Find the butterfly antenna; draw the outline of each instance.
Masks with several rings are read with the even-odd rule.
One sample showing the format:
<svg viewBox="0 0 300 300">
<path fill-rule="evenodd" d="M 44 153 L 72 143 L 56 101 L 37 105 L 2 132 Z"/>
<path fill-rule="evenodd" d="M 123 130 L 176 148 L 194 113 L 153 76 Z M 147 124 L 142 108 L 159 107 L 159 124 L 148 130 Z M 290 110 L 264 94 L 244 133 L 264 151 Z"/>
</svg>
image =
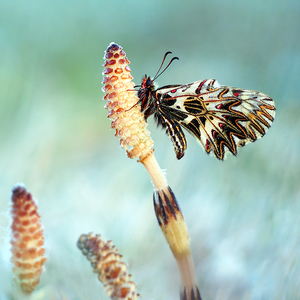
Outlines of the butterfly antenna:
<svg viewBox="0 0 300 300">
<path fill-rule="evenodd" d="M 161 69 L 168 54 L 172 54 L 172 52 L 171 51 L 167 51 L 164 56 L 161 64 L 155 76 L 153 77 L 156 78 L 157 78 L 157 76 Z"/>
<path fill-rule="evenodd" d="M 169 51 L 165 53 L 163 60 L 161 63 L 161 64 L 158 70 L 153 78 L 157 78 L 158 76 L 157 75 L 162 67 L 165 61 L 168 54 L 173 54 L 171 53 L 173 52 Z"/>
<path fill-rule="evenodd" d="M 159 73 L 160 69 L 161 69 L 167 55 L 168 54 L 172 52 L 167 52 L 164 57 L 163 61 L 158 71 L 155 76 L 154 75 L 153 81 L 159 77 L 170 65 L 175 59 L 178 60 L 180 59 L 177 57 L 173 57 L 165 68 Z"/>
</svg>

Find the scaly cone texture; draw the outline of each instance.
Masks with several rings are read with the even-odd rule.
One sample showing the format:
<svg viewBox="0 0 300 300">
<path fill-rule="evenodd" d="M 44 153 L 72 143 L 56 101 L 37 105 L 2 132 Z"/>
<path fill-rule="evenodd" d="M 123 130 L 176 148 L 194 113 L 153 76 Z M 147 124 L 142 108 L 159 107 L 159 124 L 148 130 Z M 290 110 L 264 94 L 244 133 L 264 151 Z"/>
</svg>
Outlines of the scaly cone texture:
<svg viewBox="0 0 300 300">
<path fill-rule="evenodd" d="M 12 231 L 11 245 L 12 245 L 11 251 L 12 255 L 11 261 L 14 265 L 13 270 L 15 277 L 16 284 L 20 286 L 23 292 L 27 294 L 31 293 L 39 283 L 44 264 L 46 260 L 44 256 L 45 250 L 43 247 L 44 243 L 43 232 L 42 226 L 39 214 L 37 212 L 37 206 L 30 193 L 22 186 L 16 186 L 12 191 L 12 206 L 11 213 L 13 220 L 11 227 Z"/>
<path fill-rule="evenodd" d="M 104 66 L 105 68 L 103 73 L 104 77 L 103 82 L 104 85 L 103 90 L 106 94 L 104 98 L 107 102 L 105 108 L 109 110 L 108 117 L 113 120 L 111 127 L 116 129 L 115 135 L 120 138 L 120 144 L 126 151 L 129 158 L 138 158 L 141 160 L 149 154 L 153 145 L 153 141 L 151 140 L 149 131 L 146 129 L 147 125 L 140 110 L 140 107 L 137 103 L 139 99 L 135 94 L 134 83 L 131 82 L 132 78 L 128 64 L 130 63 L 121 47 L 116 44 L 111 43 L 107 49 L 104 56 L 105 62 Z"/>
<path fill-rule="evenodd" d="M 131 276 L 127 271 L 127 265 L 122 260 L 122 255 L 119 254 L 118 251 L 111 241 L 105 242 L 100 235 L 95 235 L 92 233 L 88 234 L 82 234 L 79 238 L 77 245 L 78 247 L 91 263 L 92 267 L 94 267 L 94 272 L 98 274 L 98 279 L 107 289 L 106 293 L 114 300 L 136 300 L 139 296 L 136 292 L 136 284 L 130 280 Z"/>
</svg>

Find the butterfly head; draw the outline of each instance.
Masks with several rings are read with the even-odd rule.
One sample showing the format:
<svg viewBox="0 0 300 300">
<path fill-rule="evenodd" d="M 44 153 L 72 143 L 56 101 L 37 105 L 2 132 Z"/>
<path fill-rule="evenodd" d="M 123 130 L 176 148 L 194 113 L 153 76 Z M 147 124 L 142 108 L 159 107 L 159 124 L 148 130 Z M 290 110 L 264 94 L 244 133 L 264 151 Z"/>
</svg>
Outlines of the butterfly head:
<svg viewBox="0 0 300 300">
<path fill-rule="evenodd" d="M 148 107 L 150 103 L 149 103 L 151 98 L 151 94 L 155 89 L 153 79 L 152 81 L 151 77 L 147 77 L 147 75 L 146 74 L 143 78 L 142 82 L 138 91 L 139 102 L 141 106 L 141 110 L 142 112 L 146 110 Z"/>
<path fill-rule="evenodd" d="M 141 86 L 141 89 L 150 90 L 154 90 L 154 83 L 152 78 L 151 77 L 147 77 L 147 76 L 146 74 L 143 78 Z"/>
</svg>

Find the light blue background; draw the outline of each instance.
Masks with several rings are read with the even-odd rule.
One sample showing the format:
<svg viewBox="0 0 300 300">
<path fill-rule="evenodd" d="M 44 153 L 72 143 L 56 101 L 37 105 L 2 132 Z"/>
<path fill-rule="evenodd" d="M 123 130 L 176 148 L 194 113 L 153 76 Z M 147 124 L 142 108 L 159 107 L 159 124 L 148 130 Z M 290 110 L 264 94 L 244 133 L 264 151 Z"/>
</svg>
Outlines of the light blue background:
<svg viewBox="0 0 300 300">
<path fill-rule="evenodd" d="M 32 299 L 50 299 L 51 294 L 56 299 L 105 299 L 104 292 L 89 264 L 76 247 L 76 242 L 80 234 L 92 231 L 112 240 L 124 256 L 143 299 L 178 299 L 179 277 L 174 260 L 157 224 L 152 205 L 152 185 L 143 166 L 127 158 L 107 120 L 101 88 L 104 51 L 111 41 L 120 44 L 127 54 L 135 83 L 139 84 L 143 74 L 154 75 L 166 50 L 180 57 L 158 80 L 159 85 L 186 83 L 214 77 L 223 85 L 256 90 L 270 95 L 275 101 L 277 109 L 274 124 L 264 138 L 241 149 L 237 157 L 230 156 L 224 163 L 206 155 L 194 139 L 187 133 L 188 147 L 185 157 L 177 162 L 169 137 L 150 120 L 149 126 L 155 145 L 155 153 L 161 167 L 166 170 L 168 180 L 179 201 L 188 225 L 199 286 L 204 299 L 296 299 L 300 297 L 299 227 L 300 223 L 300 124 L 299 120 L 300 38 L 300 2 L 295 0 L 211 1 L 95 1 L 38 1 L 0 1 L 0 299 L 18 299 L 13 286 L 9 247 L 9 198 L 12 187 L 18 182 L 23 182 L 38 201 L 44 228 L 47 254 L 46 271 L 38 288 Z"/>
</svg>

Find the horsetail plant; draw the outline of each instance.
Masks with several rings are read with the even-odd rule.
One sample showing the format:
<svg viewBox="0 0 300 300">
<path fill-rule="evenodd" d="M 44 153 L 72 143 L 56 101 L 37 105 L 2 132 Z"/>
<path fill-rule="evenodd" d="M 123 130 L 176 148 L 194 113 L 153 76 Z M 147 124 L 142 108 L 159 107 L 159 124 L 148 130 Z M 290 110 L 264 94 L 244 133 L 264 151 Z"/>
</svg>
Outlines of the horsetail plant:
<svg viewBox="0 0 300 300">
<path fill-rule="evenodd" d="M 99 281 L 107 288 L 106 293 L 114 300 L 137 300 L 139 296 L 136 292 L 136 285 L 131 279 L 131 275 L 127 271 L 127 265 L 122 260 L 122 255 L 118 253 L 118 251 L 111 241 L 106 242 L 100 235 L 96 235 L 92 233 L 87 234 L 82 234 L 79 238 L 77 245 L 78 247 L 91 263 L 94 268 L 94 272 L 98 274 Z"/>
<path fill-rule="evenodd" d="M 11 250 L 12 254 L 11 261 L 14 264 L 13 271 L 15 275 L 15 281 L 18 287 L 20 287 L 23 293 L 28 294 L 32 293 L 40 281 L 41 274 L 43 270 L 43 266 L 46 260 L 44 253 L 45 253 L 43 231 L 40 216 L 37 211 L 37 205 L 32 196 L 23 185 L 18 185 L 13 188 L 11 197 L 12 203 L 11 214 L 13 221 L 11 227 L 12 232 L 11 245 L 12 245 Z"/>
<path fill-rule="evenodd" d="M 108 116 L 112 121 L 111 127 L 117 130 L 114 136 L 120 137 L 120 146 L 126 149 L 128 157 L 133 159 L 137 158 L 139 162 L 143 164 L 149 174 L 155 189 L 153 196 L 154 208 L 158 223 L 165 237 L 176 260 L 180 275 L 181 281 L 180 300 L 200 300 L 201 298 L 199 290 L 197 286 L 195 272 L 190 247 L 188 231 L 184 218 L 174 194 L 167 182 L 167 180 L 158 163 L 154 155 L 153 142 L 150 137 L 150 133 L 147 129 L 147 125 L 139 103 L 139 99 L 136 94 L 134 88 L 133 78 L 130 73 L 129 62 L 121 46 L 111 42 L 105 52 L 104 76 L 103 83 L 104 85 L 103 90 L 106 94 L 103 99 L 107 101 L 105 108 L 109 111 Z"/>
</svg>

